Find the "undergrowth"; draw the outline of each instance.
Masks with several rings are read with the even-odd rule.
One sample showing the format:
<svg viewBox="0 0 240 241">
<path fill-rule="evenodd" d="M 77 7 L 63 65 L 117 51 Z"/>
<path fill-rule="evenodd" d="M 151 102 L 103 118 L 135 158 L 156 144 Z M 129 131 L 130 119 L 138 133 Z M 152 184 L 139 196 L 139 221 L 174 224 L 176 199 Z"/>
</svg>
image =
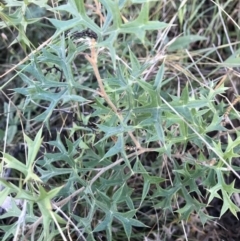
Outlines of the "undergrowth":
<svg viewBox="0 0 240 241">
<path fill-rule="evenodd" d="M 229 1 L 221 3 L 210 1 L 171 1 L 167 3 L 141 0 L 123 1 L 102 0 L 90 1 L 75 0 L 63 1 L 20 1 L 6 0 L 0 5 L 1 51 L 1 119 L 0 130 L 2 155 L 1 162 L 1 214 L 0 218 L 1 240 L 181 240 L 220 239 L 221 234 L 211 230 L 218 230 L 213 221 L 219 220 L 228 212 L 238 219 L 239 205 L 238 197 L 239 171 L 238 81 L 239 51 L 238 35 L 239 25 L 234 19 L 238 5 Z M 219 209 L 214 209 L 216 202 Z"/>
</svg>

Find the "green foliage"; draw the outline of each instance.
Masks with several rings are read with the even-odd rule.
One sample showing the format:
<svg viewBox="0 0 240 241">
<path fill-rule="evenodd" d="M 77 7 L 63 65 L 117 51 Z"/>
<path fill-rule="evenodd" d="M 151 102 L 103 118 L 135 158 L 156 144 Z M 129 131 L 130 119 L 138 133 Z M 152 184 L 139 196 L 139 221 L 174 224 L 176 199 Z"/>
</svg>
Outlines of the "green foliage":
<svg viewBox="0 0 240 241">
<path fill-rule="evenodd" d="M 208 38 L 196 35 L 190 35 L 186 36 L 181 36 L 176 39 L 168 48 L 168 51 L 173 52 L 177 50 L 185 49 L 188 48 L 191 43 L 198 41 L 202 41 L 207 39 Z"/>
<path fill-rule="evenodd" d="M 240 191 L 234 185 L 239 169 L 232 164 L 239 156 L 239 131 L 235 132 L 236 136 L 227 135 L 227 141 L 223 143 L 215 133 L 228 133 L 222 122 L 226 104 L 218 102 L 218 97 L 228 90 L 223 86 L 217 88 L 215 83 L 207 85 L 199 76 L 192 74 L 189 70 L 198 64 L 198 59 L 189 64 L 185 55 L 177 63 L 173 60 L 198 41 L 204 42 L 207 38 L 196 34 L 186 33 L 175 40 L 162 49 L 167 52 L 163 54 L 155 47 L 156 31 L 162 32 L 173 26 L 169 22 L 162 22 L 153 13 L 159 2 L 139 0 L 130 2 L 126 1 L 101 0 L 102 12 L 94 5 L 95 11 L 89 9 L 82 0 L 68 0 L 51 7 L 48 1 L 6 1 L 0 7 L 0 28 L 5 29 L 13 26 L 19 36 L 10 45 L 19 43 L 29 56 L 15 68 L 16 74 L 13 79 L 17 79 L 20 84 L 14 85 L 14 96 L 22 100 L 13 105 L 21 114 L 23 136 L 19 135 L 17 119 L 12 113 L 7 116 L 11 128 L 0 130 L 6 146 L 20 142 L 25 144 L 23 159 L 3 148 L 1 169 L 10 168 L 15 182 L 1 175 L 0 182 L 2 186 L 0 201 L 1 206 L 12 195 L 8 210 L 0 219 L 16 217 L 15 222 L 0 226 L 4 233 L 1 240 L 10 240 L 19 236 L 33 240 L 48 240 L 80 237 L 84 240 L 96 240 L 97 236 L 104 236 L 106 240 L 141 240 L 152 227 L 143 210 L 157 210 L 160 216 L 170 213 L 177 215 L 177 221 L 189 221 L 194 214 L 198 216 L 202 224 L 207 224 L 213 217 L 207 213 L 206 208 L 211 206 L 214 200 L 219 199 L 223 201 L 219 217 L 230 211 L 236 218 L 239 208 L 231 197 Z M 55 32 L 49 42 L 36 50 L 26 33 L 33 23 L 39 27 L 45 13 Z M 232 54 L 222 65 L 237 64 L 237 55 Z M 74 38 L 74 32 L 91 31 L 80 39 Z M 184 21 L 185 7 L 178 12 L 181 26 Z M 229 183 L 225 177 L 235 174 L 234 179 Z M 95 33 L 99 38 L 91 39 L 91 33 Z M 172 71 L 174 65 L 180 73 Z M 187 68 L 179 66 L 188 63 Z M 205 50 L 206 57 L 211 51 Z M 29 230 L 24 230 L 27 223 Z M 24 203 L 20 208 L 18 202 Z"/>
</svg>

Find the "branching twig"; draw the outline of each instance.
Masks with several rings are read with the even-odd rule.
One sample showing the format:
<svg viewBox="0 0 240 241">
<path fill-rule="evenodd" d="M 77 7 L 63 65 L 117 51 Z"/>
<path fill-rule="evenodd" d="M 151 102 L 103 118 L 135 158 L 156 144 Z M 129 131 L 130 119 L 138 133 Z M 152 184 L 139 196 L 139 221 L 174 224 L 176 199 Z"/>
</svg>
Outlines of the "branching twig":
<svg viewBox="0 0 240 241">
<path fill-rule="evenodd" d="M 89 186 L 92 186 L 101 175 L 110 169 L 124 161 L 124 158 L 121 158 L 111 164 L 105 167 L 97 169 L 94 169 L 95 171 L 99 171 L 92 179 L 89 184 Z M 81 187 L 81 188 L 77 190 L 73 193 L 64 199 L 54 204 L 58 207 L 61 207 L 67 203 L 73 198 L 79 194 L 80 193 L 84 191 L 86 187 Z M 135 152 L 128 155 L 127 154 L 127 158 L 129 158 L 136 155 L 140 155 L 146 152 L 157 152 L 158 150 L 158 148 L 140 148 L 142 149 Z"/>
<path fill-rule="evenodd" d="M 103 82 L 100 75 L 97 64 L 97 60 L 98 54 L 95 47 L 95 41 L 93 38 L 91 41 L 91 56 L 90 56 L 86 54 L 85 57 L 89 62 L 92 66 L 96 77 L 97 79 L 101 94 L 102 94 L 102 96 L 110 107 L 111 107 L 114 112 L 119 118 L 122 122 L 123 118 L 120 112 L 119 114 L 117 107 L 113 104 L 113 103 L 107 94 L 104 88 Z M 133 132 L 128 131 L 128 133 L 135 145 L 137 149 L 142 149 L 141 145 L 132 133 Z"/>
</svg>

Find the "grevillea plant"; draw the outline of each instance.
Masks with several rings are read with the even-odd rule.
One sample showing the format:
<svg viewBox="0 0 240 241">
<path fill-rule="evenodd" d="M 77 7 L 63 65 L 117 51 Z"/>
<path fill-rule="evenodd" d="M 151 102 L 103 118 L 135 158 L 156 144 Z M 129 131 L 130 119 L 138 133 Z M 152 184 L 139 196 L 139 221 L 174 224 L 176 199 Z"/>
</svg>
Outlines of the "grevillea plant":
<svg viewBox="0 0 240 241">
<path fill-rule="evenodd" d="M 203 36 L 188 34 L 170 39 L 166 38 L 173 27 L 172 21 L 162 22 L 154 10 L 160 3 L 142 0 L 117 2 L 110 0 L 93 1 L 70 0 L 51 5 L 46 1 L 5 1 L 1 6 L 0 16 L 2 20 L 0 24 L 1 29 L 12 29 L 18 34 L 12 44 L 19 43 L 26 54 L 17 64 L 4 72 L 0 77 L 5 80 L 0 89 L 5 93 L 9 85 L 13 85 L 12 99 L 8 93 L 4 105 L 6 129 L 2 128 L 2 155 L 1 170 L 9 170 L 9 176 L 2 174 L 0 179 L 1 187 L 0 203 L 3 210 L 8 200 L 9 204 L 1 218 L 2 240 L 85 240 L 142 240 L 152 230 L 162 230 L 165 222 L 188 222 L 193 216 L 197 216 L 203 225 L 216 217 L 208 213 L 208 209 L 217 198 L 222 200 L 219 217 L 230 211 L 235 217 L 240 209 L 232 197 L 240 191 L 235 186 L 235 179 L 239 179 L 239 168 L 233 163 L 239 158 L 239 145 L 238 130 L 234 130 L 234 136 L 230 135 L 226 126 L 226 121 L 238 117 L 238 111 L 219 97 L 228 90 L 223 84 L 217 85 L 216 81 L 205 83 L 203 76 L 196 74 L 198 62 L 212 54 L 214 49 L 205 49 L 201 51 L 202 59 L 193 58 L 199 53 L 184 51 L 196 42 L 207 40 Z M 32 36 L 27 34 L 28 29 L 34 29 L 33 23 L 37 30 L 43 24 L 52 35 L 38 46 L 34 46 Z M 179 6 L 179 19 L 185 4 Z M 17 152 L 8 151 L 10 146 L 17 148 Z M 232 182 L 226 178 L 231 175 Z M 229 65 L 229 60 L 222 65 Z"/>
</svg>

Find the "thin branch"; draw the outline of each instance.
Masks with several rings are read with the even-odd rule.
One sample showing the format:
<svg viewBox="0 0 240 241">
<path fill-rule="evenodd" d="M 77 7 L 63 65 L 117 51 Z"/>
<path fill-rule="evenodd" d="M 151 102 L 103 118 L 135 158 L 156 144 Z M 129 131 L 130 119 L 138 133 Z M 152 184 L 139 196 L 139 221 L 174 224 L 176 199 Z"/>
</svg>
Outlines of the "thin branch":
<svg viewBox="0 0 240 241">
<path fill-rule="evenodd" d="M 31 56 L 37 52 L 50 42 L 52 39 L 52 37 L 50 38 L 40 45 L 37 49 L 33 51 L 28 55 L 21 61 L 17 64 L 7 71 L 2 75 L 1 74 L 0 78 L 2 78 L 9 73 L 14 70 L 19 66 L 28 60 L 30 57 Z"/>
<path fill-rule="evenodd" d="M 89 186 L 92 186 L 95 181 L 104 173 L 110 169 L 124 161 L 124 158 L 121 158 L 111 164 L 105 167 L 97 169 L 94 169 L 94 171 L 99 171 L 92 179 L 89 184 Z M 73 193 L 64 199 L 54 204 L 57 205 L 55 206 L 61 207 L 67 203 L 73 198 L 86 189 L 86 187 L 81 187 L 81 188 L 77 190 Z M 140 148 L 142 149 L 135 152 L 128 155 L 127 154 L 127 158 L 129 158 L 136 155 L 140 155 L 146 152 L 158 152 L 158 148 Z"/>
<path fill-rule="evenodd" d="M 85 55 L 85 57 L 89 62 L 92 66 L 100 89 L 102 96 L 110 107 L 111 107 L 114 112 L 119 118 L 122 122 L 123 118 L 120 112 L 119 114 L 117 107 L 113 104 L 113 103 L 107 94 L 104 88 L 103 82 L 100 75 L 97 64 L 97 60 L 98 54 L 95 47 L 95 39 L 92 39 L 91 42 L 91 56 L 87 55 Z M 128 131 L 128 133 L 135 145 L 137 149 L 142 149 L 141 145 L 132 133 L 133 132 Z"/>
</svg>

